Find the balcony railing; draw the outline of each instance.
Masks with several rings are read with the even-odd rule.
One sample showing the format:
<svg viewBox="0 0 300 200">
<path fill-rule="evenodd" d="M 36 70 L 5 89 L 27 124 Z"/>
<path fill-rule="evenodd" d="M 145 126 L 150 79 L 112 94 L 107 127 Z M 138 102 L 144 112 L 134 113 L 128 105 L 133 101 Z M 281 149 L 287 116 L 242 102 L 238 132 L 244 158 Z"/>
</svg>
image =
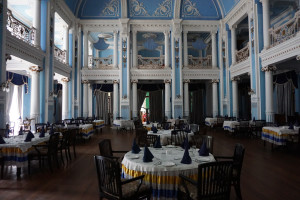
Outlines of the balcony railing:
<svg viewBox="0 0 300 200">
<path fill-rule="evenodd" d="M 89 69 L 112 69 L 113 67 L 113 56 L 111 55 L 107 57 L 97 57 L 89 56 L 88 59 L 88 65 Z"/>
<path fill-rule="evenodd" d="M 18 38 L 31 45 L 34 45 L 34 41 L 36 32 L 36 30 L 34 27 L 30 27 L 26 25 L 17 19 L 13 16 L 11 10 L 8 9 L 7 12 L 7 28 L 11 33 L 14 36 Z"/>
<path fill-rule="evenodd" d="M 54 44 L 54 55 L 56 59 L 63 63 L 66 63 L 66 50 L 62 50 L 56 46 Z"/>
<path fill-rule="evenodd" d="M 249 57 L 249 41 L 246 46 L 243 48 L 237 51 L 236 52 L 236 62 L 239 63 L 243 61 L 248 59 Z"/>
<path fill-rule="evenodd" d="M 161 69 L 165 67 L 164 62 L 165 56 L 155 57 L 143 57 L 140 55 L 138 55 L 138 64 L 137 68 L 140 69 Z"/>
<path fill-rule="evenodd" d="M 207 69 L 212 68 L 212 59 L 211 55 L 209 55 L 206 57 L 194 57 L 191 55 L 189 55 L 188 58 L 188 68 L 193 69 Z"/>
<path fill-rule="evenodd" d="M 293 18 L 282 25 L 274 29 L 274 28 L 269 29 L 269 31 L 271 39 L 271 47 L 275 46 L 289 39 L 294 37 L 300 30 L 300 10 L 296 12 Z"/>
</svg>

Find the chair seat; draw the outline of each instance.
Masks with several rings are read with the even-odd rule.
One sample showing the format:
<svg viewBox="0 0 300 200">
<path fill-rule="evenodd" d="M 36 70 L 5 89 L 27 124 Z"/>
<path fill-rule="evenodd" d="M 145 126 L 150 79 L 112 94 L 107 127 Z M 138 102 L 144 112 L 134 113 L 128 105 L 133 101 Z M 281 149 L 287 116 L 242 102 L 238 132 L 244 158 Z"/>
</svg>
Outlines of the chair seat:
<svg viewBox="0 0 300 200">
<path fill-rule="evenodd" d="M 131 199 L 135 196 L 134 195 L 138 196 L 142 196 L 144 194 L 148 194 L 149 190 L 149 186 L 148 186 L 144 184 L 141 185 L 137 194 L 135 194 L 136 191 L 139 184 L 139 181 L 132 181 L 132 182 L 125 184 L 122 185 L 122 189 L 123 199 Z M 124 181 L 127 179 L 122 179 L 122 181 Z"/>
</svg>

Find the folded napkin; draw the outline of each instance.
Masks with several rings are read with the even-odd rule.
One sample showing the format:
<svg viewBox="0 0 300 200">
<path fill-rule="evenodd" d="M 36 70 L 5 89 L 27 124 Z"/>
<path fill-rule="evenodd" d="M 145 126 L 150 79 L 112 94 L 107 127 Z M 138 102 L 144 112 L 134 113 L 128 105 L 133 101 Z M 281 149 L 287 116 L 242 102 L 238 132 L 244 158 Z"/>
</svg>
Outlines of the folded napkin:
<svg viewBox="0 0 300 200">
<path fill-rule="evenodd" d="M 165 129 L 163 130 L 169 130 L 169 125 L 170 124 L 166 123 L 163 128 Z"/>
<path fill-rule="evenodd" d="M 190 149 L 189 142 L 188 143 L 188 138 L 186 137 L 181 146 L 183 149 L 187 149 L 185 148 Z"/>
<path fill-rule="evenodd" d="M 8 138 L 9 138 L 9 129 L 6 129 L 5 132 L 5 137 Z"/>
<path fill-rule="evenodd" d="M 255 121 L 255 117 L 254 116 L 252 121 Z"/>
<path fill-rule="evenodd" d="M 153 133 L 157 133 L 158 132 L 157 128 L 153 125 L 152 124 L 151 130 Z"/>
<path fill-rule="evenodd" d="M 145 146 L 144 151 L 143 163 L 144 162 L 152 162 L 152 160 L 154 157 L 152 153 L 150 151 L 147 146 Z"/>
<path fill-rule="evenodd" d="M 54 132 L 53 125 L 52 125 L 49 132 L 49 135 L 52 135 Z"/>
<path fill-rule="evenodd" d="M 0 136 L 0 144 L 5 144 L 6 143 L 1 135 Z"/>
<path fill-rule="evenodd" d="M 292 129 L 293 131 L 294 127 L 294 126 L 291 122 L 288 129 Z"/>
<path fill-rule="evenodd" d="M 154 148 L 162 148 L 162 146 L 160 140 L 160 136 L 158 136 L 154 144 Z"/>
<path fill-rule="evenodd" d="M 34 138 L 34 136 L 31 131 L 29 131 L 26 137 L 25 142 L 29 142 L 33 139 L 31 138 Z"/>
<path fill-rule="evenodd" d="M 199 156 L 209 156 L 209 150 L 207 149 L 206 140 L 203 140 L 202 146 L 201 147 L 199 151 L 197 152 L 199 152 Z"/>
<path fill-rule="evenodd" d="M 47 127 L 50 127 L 50 123 L 51 122 L 47 121 Z"/>
<path fill-rule="evenodd" d="M 186 164 L 191 164 L 192 162 L 192 160 L 189 154 L 189 151 L 187 147 L 186 146 L 185 151 L 183 157 L 181 161 L 181 163 Z"/>
<path fill-rule="evenodd" d="M 141 151 L 141 150 L 137 144 L 136 145 L 136 141 L 134 138 L 132 146 L 132 153 L 137 154 Z"/>
<path fill-rule="evenodd" d="M 45 130 L 43 126 L 39 135 L 40 138 L 45 137 Z"/>
<path fill-rule="evenodd" d="M 19 131 L 19 135 L 23 135 L 23 127 L 21 126 Z"/>
<path fill-rule="evenodd" d="M 148 121 L 147 119 L 146 124 L 150 124 L 149 119 Z"/>
</svg>

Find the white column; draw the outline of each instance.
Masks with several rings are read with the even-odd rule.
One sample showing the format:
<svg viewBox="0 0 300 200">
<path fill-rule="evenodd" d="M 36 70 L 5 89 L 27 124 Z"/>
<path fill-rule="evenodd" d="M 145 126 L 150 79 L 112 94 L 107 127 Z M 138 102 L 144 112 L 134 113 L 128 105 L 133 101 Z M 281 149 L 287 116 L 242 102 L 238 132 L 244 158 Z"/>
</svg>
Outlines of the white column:
<svg viewBox="0 0 300 200">
<path fill-rule="evenodd" d="M 69 61 L 69 26 L 65 25 L 67 26 L 64 26 L 65 30 L 65 35 L 64 48 L 66 52 L 66 59 L 65 61 L 68 65 Z"/>
<path fill-rule="evenodd" d="M 212 66 L 213 68 L 217 68 L 217 45 L 216 34 L 215 32 L 211 32 L 212 46 Z"/>
<path fill-rule="evenodd" d="M 169 67 L 170 65 L 170 61 L 169 63 L 170 57 L 170 50 L 169 39 L 170 33 L 169 31 L 165 31 L 164 33 L 165 39 L 165 67 Z"/>
<path fill-rule="evenodd" d="M 31 71 L 31 80 L 32 78 L 31 87 L 31 92 L 30 111 L 30 118 L 35 120 L 35 124 L 39 122 L 40 110 L 40 89 L 39 76 L 41 69 L 41 68 L 37 66 L 33 66 L 28 69 Z"/>
<path fill-rule="evenodd" d="M 133 98 L 132 103 L 133 109 L 132 107 L 133 113 L 133 117 L 137 117 L 138 115 L 137 100 L 137 80 L 132 80 L 132 88 Z"/>
<path fill-rule="evenodd" d="M 190 106 L 189 101 L 189 84 L 190 80 L 186 80 L 182 81 L 184 82 L 184 116 L 190 117 L 189 116 L 189 104 Z"/>
<path fill-rule="evenodd" d="M 274 116 L 273 99 L 273 76 L 272 72 L 277 69 L 276 68 L 275 66 L 265 66 L 267 67 L 263 67 L 262 70 L 263 71 L 265 72 L 265 90 L 266 108 L 266 121 L 269 122 L 274 122 Z"/>
<path fill-rule="evenodd" d="M 113 60 L 113 64 L 114 68 L 117 68 L 118 66 L 118 56 L 117 58 L 118 54 L 118 31 L 114 31 L 113 34 L 114 32 L 114 48 L 113 53 L 114 51 Z"/>
<path fill-rule="evenodd" d="M 88 87 L 88 117 L 92 117 L 93 109 L 93 95 L 94 97 L 93 93 L 92 86 L 89 82 Z"/>
<path fill-rule="evenodd" d="M 88 94 L 88 87 L 89 81 L 84 80 L 83 82 L 82 80 L 83 86 L 83 117 L 88 117 L 89 112 L 88 111 L 88 103 L 89 105 L 88 99 L 89 101 Z"/>
<path fill-rule="evenodd" d="M 84 33 L 83 43 L 84 49 L 84 66 L 82 67 L 87 68 L 88 66 L 88 53 L 89 49 L 88 40 L 88 31 L 85 30 Z"/>
<path fill-rule="evenodd" d="M 184 52 L 184 57 L 183 55 L 184 59 L 184 67 L 187 67 L 188 65 L 188 44 L 187 35 L 188 31 L 184 31 L 183 34 Z"/>
<path fill-rule="evenodd" d="M 165 80 L 165 117 L 166 115 L 167 119 L 170 119 L 171 118 L 171 114 L 170 99 L 170 82 L 172 81 L 168 80 Z"/>
<path fill-rule="evenodd" d="M 118 117 L 119 113 L 118 109 L 119 107 L 118 108 L 119 92 L 118 83 L 120 83 L 116 80 L 114 80 L 113 83 L 113 119 L 117 119 L 115 118 Z"/>
<path fill-rule="evenodd" d="M 40 33 L 41 29 L 41 0 L 35 0 L 34 3 L 34 11 L 33 22 L 33 26 L 36 30 L 35 38 L 34 43 L 34 45 L 38 48 L 40 48 L 40 37 L 41 31 Z"/>
<path fill-rule="evenodd" d="M 239 117 L 238 102 L 238 86 L 237 81 L 240 79 L 237 77 L 233 77 L 232 80 L 232 96 L 233 100 L 232 98 L 233 112 L 233 117 L 239 118 L 237 117 Z"/>
<path fill-rule="evenodd" d="M 213 117 L 216 117 L 218 114 L 218 86 L 217 88 L 219 80 L 212 80 L 212 85 L 213 95 L 212 93 L 213 97 Z"/>
<path fill-rule="evenodd" d="M 270 45 L 270 37 L 269 33 L 270 23 L 269 4 L 269 0 L 259 0 L 262 2 L 263 12 L 263 27 L 264 49 L 268 49 Z"/>
<path fill-rule="evenodd" d="M 137 57 L 138 54 L 137 49 L 137 31 L 135 30 L 132 31 L 132 36 L 133 36 L 132 38 L 133 42 L 132 40 L 133 44 L 133 68 L 136 68 L 138 64 Z"/>
<path fill-rule="evenodd" d="M 67 119 L 69 118 L 69 114 L 68 109 L 69 108 L 68 101 L 68 85 L 69 79 L 67 78 L 63 78 L 61 79 L 62 87 L 62 120 Z"/>
<path fill-rule="evenodd" d="M 231 51 L 232 57 L 232 65 L 236 64 L 236 45 L 237 47 L 236 42 L 236 25 L 233 25 L 231 29 L 231 49 L 232 53 Z"/>
</svg>

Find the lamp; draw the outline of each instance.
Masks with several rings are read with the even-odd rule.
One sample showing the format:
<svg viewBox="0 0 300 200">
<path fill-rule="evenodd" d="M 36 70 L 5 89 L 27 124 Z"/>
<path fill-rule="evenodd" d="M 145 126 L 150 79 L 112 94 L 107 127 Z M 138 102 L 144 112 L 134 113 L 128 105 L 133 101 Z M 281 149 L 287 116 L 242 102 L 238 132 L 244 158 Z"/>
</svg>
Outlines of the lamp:
<svg viewBox="0 0 300 200">
<path fill-rule="evenodd" d="M 3 82 L 1 85 L 2 91 L 5 92 L 9 92 L 9 81 L 5 81 L 7 82 Z"/>
</svg>

